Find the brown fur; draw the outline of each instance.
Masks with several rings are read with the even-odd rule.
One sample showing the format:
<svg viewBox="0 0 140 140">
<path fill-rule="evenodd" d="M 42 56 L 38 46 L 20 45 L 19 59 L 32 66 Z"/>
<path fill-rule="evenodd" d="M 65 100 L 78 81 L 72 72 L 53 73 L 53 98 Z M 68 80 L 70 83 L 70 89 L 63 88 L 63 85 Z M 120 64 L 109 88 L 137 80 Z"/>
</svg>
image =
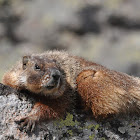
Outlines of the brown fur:
<svg viewBox="0 0 140 140">
<path fill-rule="evenodd" d="M 26 70 L 23 70 L 21 61 L 11 70 L 4 75 L 3 79 L 3 83 L 11 86 L 20 90 L 22 89 L 26 89 L 36 94 L 41 94 L 46 96 L 45 103 L 36 103 L 36 104 L 30 114 L 29 113 L 28 122 L 26 117 L 24 120 L 24 125 L 31 120 L 47 119 L 54 118 L 58 118 L 58 116 L 62 116 L 70 106 L 73 101 L 74 96 L 73 95 L 74 91 L 77 91 L 80 96 L 81 96 L 83 104 L 85 104 L 85 107 L 91 109 L 95 118 L 101 118 L 99 117 L 105 118 L 111 115 L 127 112 L 138 111 L 139 113 L 140 105 L 140 79 L 130 76 L 126 74 L 110 70 L 98 64 L 91 62 L 79 57 L 70 55 L 66 52 L 62 51 L 49 51 L 42 54 L 31 55 L 32 60 Z M 55 88 L 55 90 L 50 92 L 40 91 L 41 86 L 42 78 L 41 74 L 37 73 L 31 68 L 35 63 L 39 63 L 43 67 L 45 72 L 53 67 L 57 68 L 61 72 L 62 76 L 62 82 L 59 88 Z M 29 80 L 25 80 L 23 77 L 28 75 L 29 76 L 34 76 L 30 83 Z M 35 111 L 39 112 L 39 115 L 34 113 Z M 21 81 L 20 78 L 23 78 Z"/>
</svg>

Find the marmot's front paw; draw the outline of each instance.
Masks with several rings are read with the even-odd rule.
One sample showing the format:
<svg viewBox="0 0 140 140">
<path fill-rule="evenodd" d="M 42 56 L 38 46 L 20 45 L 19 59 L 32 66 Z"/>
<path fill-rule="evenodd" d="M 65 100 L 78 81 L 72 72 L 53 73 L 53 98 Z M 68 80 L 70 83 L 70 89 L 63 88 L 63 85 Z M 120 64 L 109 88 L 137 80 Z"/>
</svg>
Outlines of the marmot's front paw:
<svg viewBox="0 0 140 140">
<path fill-rule="evenodd" d="M 22 131 L 24 128 L 26 132 L 33 132 L 35 128 L 35 126 L 37 122 L 38 121 L 32 118 L 35 116 L 26 116 L 28 117 L 24 117 L 19 120 L 15 121 L 18 125 L 19 123 L 19 129 Z"/>
</svg>

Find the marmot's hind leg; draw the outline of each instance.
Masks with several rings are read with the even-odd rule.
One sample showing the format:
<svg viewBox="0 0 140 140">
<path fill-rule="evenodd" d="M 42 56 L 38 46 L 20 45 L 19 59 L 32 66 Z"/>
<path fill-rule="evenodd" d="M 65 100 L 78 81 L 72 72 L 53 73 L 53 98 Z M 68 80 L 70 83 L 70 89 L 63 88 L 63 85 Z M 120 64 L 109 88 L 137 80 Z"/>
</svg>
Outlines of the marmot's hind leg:
<svg viewBox="0 0 140 140">
<path fill-rule="evenodd" d="M 91 70 L 83 70 L 77 77 L 77 88 L 78 92 L 81 96 L 83 100 L 88 107 L 92 109 L 93 114 L 95 118 L 100 118 L 100 117 L 104 118 L 114 114 L 117 114 L 121 109 L 121 103 L 122 101 L 121 96 L 118 96 L 117 90 L 114 90 L 115 88 L 112 81 L 109 77 L 108 75 L 104 74 L 105 73 L 101 71 Z"/>
</svg>

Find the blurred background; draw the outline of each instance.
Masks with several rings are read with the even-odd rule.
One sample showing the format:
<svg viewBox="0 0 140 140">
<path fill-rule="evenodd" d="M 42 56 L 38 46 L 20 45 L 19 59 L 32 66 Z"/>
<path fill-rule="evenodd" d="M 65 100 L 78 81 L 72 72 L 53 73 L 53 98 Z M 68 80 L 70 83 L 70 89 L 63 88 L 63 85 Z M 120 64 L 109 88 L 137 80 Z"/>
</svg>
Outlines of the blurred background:
<svg viewBox="0 0 140 140">
<path fill-rule="evenodd" d="M 118 71 L 125 72 L 131 75 L 140 76 L 140 10 L 140 0 L 0 0 L 0 82 L 4 72 L 10 68 L 19 58 L 25 54 L 36 53 L 40 53 L 49 50 L 57 49 L 60 50 L 64 49 L 76 55 L 84 57 L 89 60 L 99 63 L 111 69 L 114 69 Z"/>
</svg>

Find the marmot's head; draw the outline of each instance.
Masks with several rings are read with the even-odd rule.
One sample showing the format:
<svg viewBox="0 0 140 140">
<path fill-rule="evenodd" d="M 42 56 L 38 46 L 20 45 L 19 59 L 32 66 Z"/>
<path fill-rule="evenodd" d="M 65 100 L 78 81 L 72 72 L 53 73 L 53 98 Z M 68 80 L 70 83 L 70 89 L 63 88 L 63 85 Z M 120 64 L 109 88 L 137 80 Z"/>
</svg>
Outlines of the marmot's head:
<svg viewBox="0 0 140 140">
<path fill-rule="evenodd" d="M 57 63 L 56 60 L 51 60 L 45 57 L 37 56 L 25 56 L 23 57 L 22 66 L 23 71 L 22 73 L 19 77 L 19 82 L 21 86 L 34 93 L 46 95 L 44 96 L 50 96 L 56 98 L 62 95 L 64 91 L 66 86 L 65 75 L 64 73 Z"/>
</svg>

